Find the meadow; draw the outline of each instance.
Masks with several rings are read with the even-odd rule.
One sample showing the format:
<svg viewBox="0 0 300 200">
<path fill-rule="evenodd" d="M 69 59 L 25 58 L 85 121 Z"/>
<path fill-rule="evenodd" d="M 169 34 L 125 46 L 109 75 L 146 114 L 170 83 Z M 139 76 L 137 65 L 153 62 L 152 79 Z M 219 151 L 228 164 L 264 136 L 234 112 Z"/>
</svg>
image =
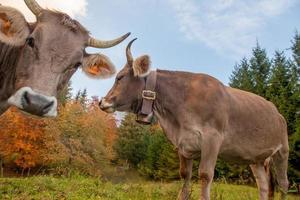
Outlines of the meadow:
<svg viewBox="0 0 300 200">
<path fill-rule="evenodd" d="M 135 182 L 115 183 L 102 181 L 98 178 L 87 177 L 79 175 L 69 177 L 61 178 L 50 176 L 40 176 L 25 178 L 0 178 L 0 199 L 3 200 L 71 200 L 97 200 L 95 199 L 105 200 L 169 200 L 177 198 L 177 193 L 181 186 L 181 181 L 167 182 L 153 182 L 141 180 Z M 237 200 L 241 199 L 246 200 L 254 200 L 258 199 L 257 191 L 255 187 L 239 185 L 235 185 L 218 182 L 214 182 L 212 190 L 212 200 Z M 195 181 L 192 186 L 191 200 L 199 199 L 199 184 Z M 290 200 L 300 200 L 300 196 L 289 195 L 287 199 Z M 275 199 L 279 199 L 277 195 Z"/>
</svg>

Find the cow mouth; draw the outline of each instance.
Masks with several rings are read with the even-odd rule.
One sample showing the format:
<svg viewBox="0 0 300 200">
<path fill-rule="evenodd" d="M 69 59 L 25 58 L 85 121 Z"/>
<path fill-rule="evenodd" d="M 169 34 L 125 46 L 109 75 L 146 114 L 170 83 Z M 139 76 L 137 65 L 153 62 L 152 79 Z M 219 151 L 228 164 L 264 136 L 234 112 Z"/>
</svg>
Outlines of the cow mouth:
<svg viewBox="0 0 300 200">
<path fill-rule="evenodd" d="M 115 108 L 113 107 L 105 107 L 107 108 L 102 108 L 100 109 L 107 113 L 114 113 L 115 112 Z"/>
<path fill-rule="evenodd" d="M 126 109 L 126 105 L 125 104 L 123 105 L 113 106 L 102 108 L 101 109 L 105 112 L 110 113 L 114 113 L 116 111 L 125 111 Z"/>
<path fill-rule="evenodd" d="M 117 105 L 113 106 L 115 105 L 105 107 L 101 107 L 101 111 L 102 110 L 107 113 L 114 113 L 116 111 L 126 111 L 126 104 L 120 104 L 122 105 Z"/>
</svg>

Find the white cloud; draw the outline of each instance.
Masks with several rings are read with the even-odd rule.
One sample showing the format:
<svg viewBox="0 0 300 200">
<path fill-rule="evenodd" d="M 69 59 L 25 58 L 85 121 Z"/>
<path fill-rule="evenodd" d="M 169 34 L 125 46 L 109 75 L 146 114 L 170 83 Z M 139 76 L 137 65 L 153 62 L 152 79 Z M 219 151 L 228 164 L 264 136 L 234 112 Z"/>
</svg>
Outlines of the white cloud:
<svg viewBox="0 0 300 200">
<path fill-rule="evenodd" d="M 72 17 L 80 16 L 84 16 L 86 12 L 87 2 L 87 0 L 36 0 L 43 8 L 47 8 L 56 10 L 61 11 L 68 14 Z M 27 20 L 31 22 L 35 21 L 35 17 L 27 7 L 23 0 L 0 0 L 0 4 L 5 5 L 6 5 L 19 9 L 25 16 Z"/>
<path fill-rule="evenodd" d="M 168 0 L 169 3 L 175 12 L 180 29 L 189 40 L 200 42 L 215 50 L 219 53 L 229 55 L 233 57 L 238 57 L 246 55 L 250 46 L 252 46 L 263 29 L 268 20 L 285 12 L 292 6 L 297 3 L 297 0 L 205 0 L 201 1 L 195 0 Z"/>
</svg>

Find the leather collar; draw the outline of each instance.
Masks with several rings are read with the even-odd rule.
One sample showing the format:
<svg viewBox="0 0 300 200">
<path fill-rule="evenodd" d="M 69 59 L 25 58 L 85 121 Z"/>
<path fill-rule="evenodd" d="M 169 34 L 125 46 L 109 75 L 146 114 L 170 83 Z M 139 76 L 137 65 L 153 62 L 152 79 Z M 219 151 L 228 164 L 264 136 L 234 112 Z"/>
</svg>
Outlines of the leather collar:
<svg viewBox="0 0 300 200">
<path fill-rule="evenodd" d="M 145 88 L 142 92 L 142 106 L 140 111 L 138 112 L 136 121 L 139 123 L 144 124 L 151 124 L 153 120 L 153 108 L 154 102 L 156 99 L 156 97 L 157 93 L 155 92 L 157 76 L 157 72 L 152 70 L 146 78 Z"/>
</svg>

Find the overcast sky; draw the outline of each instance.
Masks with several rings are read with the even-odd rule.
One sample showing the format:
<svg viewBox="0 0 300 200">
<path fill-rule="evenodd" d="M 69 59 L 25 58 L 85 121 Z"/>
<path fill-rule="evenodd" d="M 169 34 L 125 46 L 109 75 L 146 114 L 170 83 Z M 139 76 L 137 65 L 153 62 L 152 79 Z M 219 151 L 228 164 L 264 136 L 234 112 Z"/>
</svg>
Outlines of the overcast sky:
<svg viewBox="0 0 300 200">
<path fill-rule="evenodd" d="M 130 39 L 138 37 L 132 48 L 134 56 L 150 54 L 153 68 L 199 72 L 210 74 L 227 84 L 235 63 L 245 56 L 248 57 L 251 53 L 251 48 L 255 46 L 257 40 L 268 52 L 271 57 L 275 50 L 283 50 L 291 47 L 291 40 L 296 30 L 300 31 L 300 0 L 109 0 L 37 0 L 42 6 L 66 12 L 79 21 L 89 30 L 94 37 L 105 39 L 111 39 L 127 32 L 132 32 L 132 36 L 119 46 L 106 50 L 88 48 L 88 52 L 100 52 L 109 56 L 119 70 L 123 67 L 126 61 L 125 56 L 125 48 Z M 90 80 L 79 70 L 72 79 L 73 87 L 75 91 L 86 87 L 90 96 L 104 96 L 113 84 L 114 78 L 107 80 Z M 13 6 L 20 9 L 30 21 L 36 20 L 27 9 L 23 0 L 0 0 L 1 4 Z"/>
</svg>

